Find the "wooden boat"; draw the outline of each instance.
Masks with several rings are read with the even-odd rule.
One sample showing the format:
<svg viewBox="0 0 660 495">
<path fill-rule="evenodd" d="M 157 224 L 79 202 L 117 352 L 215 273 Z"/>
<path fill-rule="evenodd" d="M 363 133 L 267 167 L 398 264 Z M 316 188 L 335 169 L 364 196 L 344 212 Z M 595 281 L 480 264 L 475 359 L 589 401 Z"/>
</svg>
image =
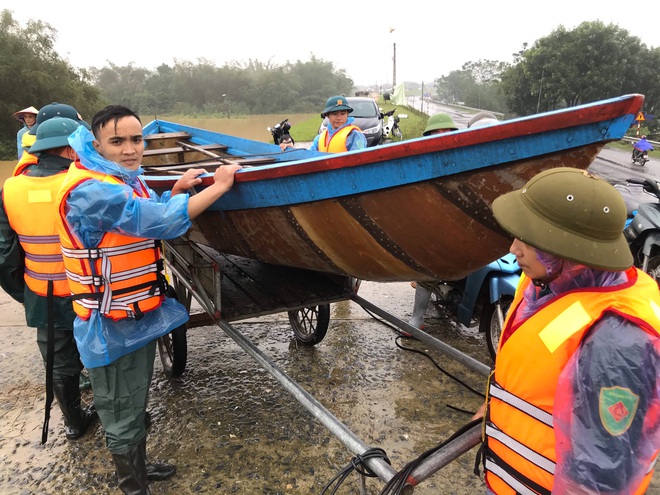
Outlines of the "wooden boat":
<svg viewBox="0 0 660 495">
<path fill-rule="evenodd" d="M 240 163 L 246 168 L 237 174 L 234 187 L 193 223 L 188 239 L 222 252 L 269 263 L 374 281 L 456 280 L 506 253 L 511 239 L 500 229 L 491 214 L 491 202 L 500 195 L 521 187 L 534 175 L 551 167 L 568 166 L 586 170 L 607 142 L 622 139 L 640 110 L 645 97 L 635 94 L 503 122 L 495 126 L 462 130 L 344 153 L 326 154 L 303 149 L 281 152 L 278 146 L 158 120 L 153 121 L 143 128 L 147 145 L 143 161 L 148 185 L 159 193 L 172 187 L 178 173 L 191 166 L 204 167 L 210 172 L 228 160 Z M 213 182 L 208 175 L 202 187 Z"/>
</svg>

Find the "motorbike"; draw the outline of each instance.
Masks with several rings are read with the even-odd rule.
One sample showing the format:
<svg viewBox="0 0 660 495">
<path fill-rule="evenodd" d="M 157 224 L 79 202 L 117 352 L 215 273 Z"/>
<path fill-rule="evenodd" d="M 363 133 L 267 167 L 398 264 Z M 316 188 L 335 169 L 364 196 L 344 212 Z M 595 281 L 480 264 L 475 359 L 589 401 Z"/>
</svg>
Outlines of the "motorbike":
<svg viewBox="0 0 660 495">
<path fill-rule="evenodd" d="M 462 324 L 469 327 L 477 314 L 479 322 L 479 331 L 485 334 L 489 352 L 494 362 L 497 351 L 506 313 L 510 306 L 520 278 L 521 270 L 514 255 L 508 254 L 471 273 L 461 280 L 449 282 L 441 282 L 432 294 L 432 299 L 436 304 L 445 306 L 454 317 Z"/>
<path fill-rule="evenodd" d="M 281 143 L 288 143 L 295 144 L 294 140 L 290 133 L 291 126 L 287 118 L 272 127 L 267 127 L 267 129 L 271 134 L 274 140 L 274 144 L 278 145 Z"/>
<path fill-rule="evenodd" d="M 394 115 L 396 108 L 385 113 L 381 113 L 381 118 L 384 119 L 387 117 L 387 121 L 383 127 L 383 139 L 387 139 L 393 136 L 401 140 L 403 139 L 403 134 L 399 126 L 400 117 Z"/>
<path fill-rule="evenodd" d="M 627 179 L 628 184 L 642 186 L 643 191 L 655 199 L 651 202 L 641 202 L 633 212 L 629 214 L 629 218 L 624 229 L 624 234 L 631 250 L 635 266 L 650 275 L 656 282 L 660 281 L 660 188 L 657 181 L 650 179 Z"/>
<path fill-rule="evenodd" d="M 648 157 L 648 151 L 642 151 L 635 148 L 633 148 L 632 155 L 632 162 L 633 164 L 637 164 L 641 166 L 643 166 L 650 160 Z"/>
</svg>

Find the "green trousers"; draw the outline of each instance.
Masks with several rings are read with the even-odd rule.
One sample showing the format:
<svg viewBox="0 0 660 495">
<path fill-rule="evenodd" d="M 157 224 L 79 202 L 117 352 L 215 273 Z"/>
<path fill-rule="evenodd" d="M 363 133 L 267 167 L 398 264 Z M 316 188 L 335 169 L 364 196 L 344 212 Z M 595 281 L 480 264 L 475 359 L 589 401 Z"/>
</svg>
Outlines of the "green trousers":
<svg viewBox="0 0 660 495">
<path fill-rule="evenodd" d="M 155 340 L 145 346 L 122 357 L 106 366 L 88 369 L 90 379 L 94 393 L 94 404 L 105 430 L 107 447 L 112 454 L 123 454 L 140 443 L 146 436 L 145 417 L 151 380 L 153 375 L 156 344 Z"/>
<path fill-rule="evenodd" d="M 80 356 L 74 338 L 72 329 L 58 329 L 56 328 L 54 332 L 54 359 L 53 376 L 55 379 L 77 375 L 81 371 L 83 367 L 80 360 Z M 47 355 L 47 328 L 37 328 L 37 342 L 45 367 Z"/>
</svg>

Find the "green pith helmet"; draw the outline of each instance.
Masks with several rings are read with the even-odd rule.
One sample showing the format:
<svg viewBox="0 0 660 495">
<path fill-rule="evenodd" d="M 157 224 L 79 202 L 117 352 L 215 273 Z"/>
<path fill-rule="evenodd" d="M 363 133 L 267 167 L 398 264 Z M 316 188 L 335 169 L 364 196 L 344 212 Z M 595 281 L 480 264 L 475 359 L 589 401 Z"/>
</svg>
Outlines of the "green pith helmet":
<svg viewBox="0 0 660 495">
<path fill-rule="evenodd" d="M 620 193 L 606 181 L 579 169 L 560 167 L 542 172 L 533 177 L 522 189 L 505 194 L 495 199 L 492 206 L 495 219 L 505 231 L 527 244 L 546 252 L 593 268 L 616 271 L 628 269 L 634 262 L 623 233 L 626 217 L 626 205 Z"/>
<path fill-rule="evenodd" d="M 36 132 L 40 124 L 50 119 L 55 117 L 68 118 L 75 121 L 89 129 L 91 128 L 82 118 L 75 108 L 67 104 L 63 104 L 55 102 L 44 106 L 40 109 L 34 126 L 28 132 L 33 135 L 36 135 Z"/>
<path fill-rule="evenodd" d="M 444 113 L 439 113 L 434 115 L 433 115 L 428 119 L 427 126 L 423 133 L 423 136 L 427 136 L 432 132 L 438 130 L 457 130 L 458 128 L 449 115 Z"/>
<path fill-rule="evenodd" d="M 37 131 L 35 143 L 30 148 L 30 153 L 32 154 L 69 145 L 68 138 L 79 126 L 78 122 L 68 118 L 58 117 L 54 117 L 42 123 Z"/>
<path fill-rule="evenodd" d="M 350 114 L 354 109 L 348 105 L 347 98 L 344 96 L 338 95 L 340 96 L 334 96 L 328 99 L 324 110 L 321 115 L 322 117 L 326 117 L 328 113 L 344 110 L 347 110 Z"/>
</svg>

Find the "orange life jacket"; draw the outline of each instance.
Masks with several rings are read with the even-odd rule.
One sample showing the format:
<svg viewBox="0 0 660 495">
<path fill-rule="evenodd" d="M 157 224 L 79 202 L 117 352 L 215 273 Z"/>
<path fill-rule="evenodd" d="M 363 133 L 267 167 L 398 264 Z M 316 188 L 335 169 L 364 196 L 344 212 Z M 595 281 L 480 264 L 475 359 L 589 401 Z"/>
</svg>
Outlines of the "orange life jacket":
<svg viewBox="0 0 660 495">
<path fill-rule="evenodd" d="M 48 293 L 48 281 L 53 280 L 53 295 L 61 297 L 69 296 L 70 294 L 56 226 L 56 221 L 59 213 L 56 202 L 58 191 L 66 176 L 65 171 L 51 176 L 37 177 L 22 175 L 8 178 L 4 183 L 3 194 L 4 206 L 12 229 L 17 233 L 19 241 L 25 253 L 25 262 L 24 279 L 26 284 L 34 293 L 45 297 Z"/>
<path fill-rule="evenodd" d="M 83 319 L 88 319 L 93 310 L 98 310 L 103 316 L 116 320 L 128 318 L 141 318 L 143 313 L 156 309 L 161 305 L 165 293 L 166 281 L 162 273 L 163 267 L 160 250 L 160 242 L 156 240 L 128 236 L 115 233 L 105 233 L 96 248 L 86 248 L 70 227 L 66 221 L 66 200 L 73 189 L 87 180 L 97 180 L 113 184 L 124 184 L 121 180 L 115 177 L 86 169 L 78 163 L 71 166 L 58 196 L 60 218 L 58 220 L 60 240 L 76 314 Z M 139 193 L 133 192 L 134 197 L 149 197 L 148 190 L 143 186 Z"/>
<path fill-rule="evenodd" d="M 329 134 L 327 128 L 323 130 L 318 142 L 319 151 L 326 152 L 336 153 L 348 151 L 346 144 L 347 138 L 351 131 L 356 130 L 361 132 L 360 128 L 354 125 L 349 125 L 340 129 L 328 140 Z"/>
<path fill-rule="evenodd" d="M 585 334 L 606 311 L 621 315 L 655 336 L 660 335 L 660 294 L 656 282 L 639 270 L 631 268 L 626 272 L 630 282 L 624 287 L 591 289 L 570 292 L 558 297 L 522 323 L 499 348 L 494 375 L 489 384 L 489 404 L 485 420 L 486 481 L 497 495 L 551 493 L 553 488 L 556 457 L 553 423 L 554 398 L 559 377 L 570 358 L 578 348 Z M 525 289 L 532 282 L 524 275 L 506 319 L 504 328 L 509 330 Z M 634 494 L 643 494 L 650 483 L 653 470 L 649 470 L 639 487 L 634 487 Z M 652 467 L 658 454 L 656 450 L 651 463 Z"/>
<path fill-rule="evenodd" d="M 16 176 L 22 174 L 26 167 L 37 164 L 38 162 L 38 157 L 27 152 L 28 151 L 24 151 L 20 159 L 12 172 L 12 176 Z"/>
</svg>

